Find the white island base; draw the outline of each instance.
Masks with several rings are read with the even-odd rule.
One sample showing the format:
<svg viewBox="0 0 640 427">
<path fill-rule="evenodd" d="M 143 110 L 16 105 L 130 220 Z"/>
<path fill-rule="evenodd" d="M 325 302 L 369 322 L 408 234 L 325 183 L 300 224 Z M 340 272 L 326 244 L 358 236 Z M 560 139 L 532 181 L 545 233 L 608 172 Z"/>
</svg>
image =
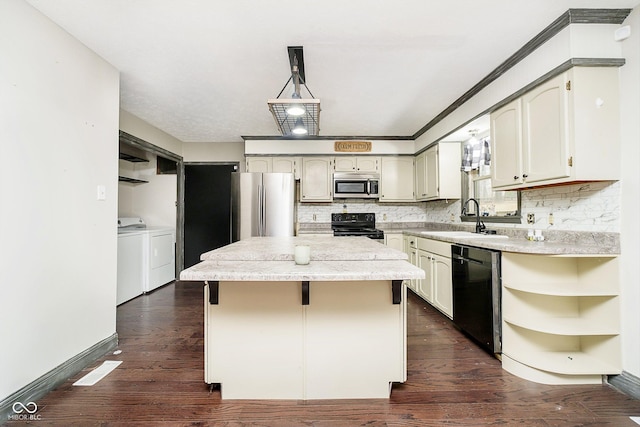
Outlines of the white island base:
<svg viewBox="0 0 640 427">
<path fill-rule="evenodd" d="M 222 399 L 316 399 L 389 398 L 392 383 L 406 381 L 406 286 L 398 286 L 401 297 L 401 303 L 392 303 L 392 280 L 375 280 L 371 281 L 309 281 L 308 305 L 303 305 L 302 281 L 275 281 L 217 282 L 218 304 L 209 302 L 209 286 L 205 286 L 205 382 L 220 384 Z"/>
</svg>

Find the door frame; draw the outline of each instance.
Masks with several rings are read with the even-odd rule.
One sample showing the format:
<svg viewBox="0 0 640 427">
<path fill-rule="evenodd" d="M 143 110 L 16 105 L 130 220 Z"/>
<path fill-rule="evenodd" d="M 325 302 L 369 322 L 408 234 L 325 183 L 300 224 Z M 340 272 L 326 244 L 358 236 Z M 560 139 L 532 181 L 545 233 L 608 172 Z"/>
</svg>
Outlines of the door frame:
<svg viewBox="0 0 640 427">
<path fill-rule="evenodd" d="M 181 244 L 180 271 L 184 270 L 184 206 L 185 184 L 185 166 L 220 166 L 227 165 L 234 166 L 234 172 L 240 172 L 240 161 L 191 161 L 185 162 L 181 161 L 179 168 L 179 172 L 180 177 L 177 184 L 182 185 L 182 190 L 178 192 L 180 196 L 178 202 L 181 208 L 178 212 L 178 218 L 179 226 L 181 230 L 180 237 L 182 241 Z"/>
<path fill-rule="evenodd" d="M 176 225 L 176 280 L 178 280 L 179 272 L 184 269 L 184 175 L 184 165 L 183 158 L 179 155 L 141 139 L 121 130 L 119 132 L 119 142 L 136 148 L 155 155 L 159 155 L 163 157 L 176 162 L 177 166 Z"/>
</svg>

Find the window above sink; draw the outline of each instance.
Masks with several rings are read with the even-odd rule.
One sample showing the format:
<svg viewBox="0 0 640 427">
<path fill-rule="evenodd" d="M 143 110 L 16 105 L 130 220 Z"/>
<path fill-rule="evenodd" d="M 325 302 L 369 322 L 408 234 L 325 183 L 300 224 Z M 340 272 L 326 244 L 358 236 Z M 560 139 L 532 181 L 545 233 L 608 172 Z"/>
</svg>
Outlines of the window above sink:
<svg viewBox="0 0 640 427">
<path fill-rule="evenodd" d="M 461 191 L 461 213 L 460 218 L 462 222 L 475 222 L 477 213 L 474 204 L 470 203 L 467 207 L 466 213 L 462 210 L 465 201 L 472 197 L 478 201 L 480 208 L 479 214 L 482 222 L 491 223 L 521 223 L 521 212 L 520 191 L 493 191 L 491 183 L 491 161 L 492 157 L 490 139 L 490 123 L 489 116 L 485 115 L 473 121 L 461 128 L 445 140 L 457 139 L 461 141 L 462 150 L 461 155 Z"/>
</svg>

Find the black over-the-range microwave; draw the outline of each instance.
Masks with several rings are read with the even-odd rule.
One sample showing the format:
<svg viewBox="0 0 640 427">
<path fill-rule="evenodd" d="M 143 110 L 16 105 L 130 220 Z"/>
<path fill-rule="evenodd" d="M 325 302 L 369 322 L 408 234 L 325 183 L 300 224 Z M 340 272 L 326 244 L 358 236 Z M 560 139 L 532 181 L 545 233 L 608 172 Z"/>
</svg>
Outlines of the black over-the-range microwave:
<svg viewBox="0 0 640 427">
<path fill-rule="evenodd" d="M 333 174 L 333 198 L 379 198 L 379 174 L 372 173 L 370 174 L 343 172 Z"/>
</svg>

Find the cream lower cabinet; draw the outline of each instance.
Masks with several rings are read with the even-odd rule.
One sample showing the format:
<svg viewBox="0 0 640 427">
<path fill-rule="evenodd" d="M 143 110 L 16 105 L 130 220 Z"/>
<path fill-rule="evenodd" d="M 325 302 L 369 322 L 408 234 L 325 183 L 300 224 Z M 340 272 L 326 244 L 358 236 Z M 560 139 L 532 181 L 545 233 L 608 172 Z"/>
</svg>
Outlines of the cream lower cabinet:
<svg viewBox="0 0 640 427">
<path fill-rule="evenodd" d="M 332 201 L 332 183 L 333 159 L 328 157 L 303 157 L 302 162 L 301 189 L 301 202 L 323 202 Z"/>
<path fill-rule="evenodd" d="M 402 233 L 385 233 L 384 236 L 384 241 L 385 245 L 401 251 L 403 251 L 403 237 Z"/>
<path fill-rule="evenodd" d="M 411 156 L 386 156 L 381 158 L 381 162 L 379 198 L 379 202 L 399 202 L 414 201 L 414 158 Z"/>
<path fill-rule="evenodd" d="M 452 276 L 451 253 L 451 244 L 445 242 L 422 238 L 417 238 L 417 252 L 418 266 L 425 271 L 425 279 L 417 280 L 417 294 L 443 313 L 449 318 L 453 318 L 453 293 Z"/>
<path fill-rule="evenodd" d="M 417 251 L 417 242 L 418 238 L 414 236 L 408 235 L 403 235 L 403 251 L 407 254 L 409 262 L 414 266 L 418 266 Z M 411 279 L 407 284 L 408 288 L 412 290 L 415 293 L 417 293 L 417 289 L 418 279 Z"/>
<path fill-rule="evenodd" d="M 548 384 L 601 384 L 603 375 L 621 374 L 620 318 L 618 257 L 612 256 L 553 256 L 518 254 L 503 252 L 502 257 L 502 365 L 505 370 L 528 380 Z"/>
</svg>

